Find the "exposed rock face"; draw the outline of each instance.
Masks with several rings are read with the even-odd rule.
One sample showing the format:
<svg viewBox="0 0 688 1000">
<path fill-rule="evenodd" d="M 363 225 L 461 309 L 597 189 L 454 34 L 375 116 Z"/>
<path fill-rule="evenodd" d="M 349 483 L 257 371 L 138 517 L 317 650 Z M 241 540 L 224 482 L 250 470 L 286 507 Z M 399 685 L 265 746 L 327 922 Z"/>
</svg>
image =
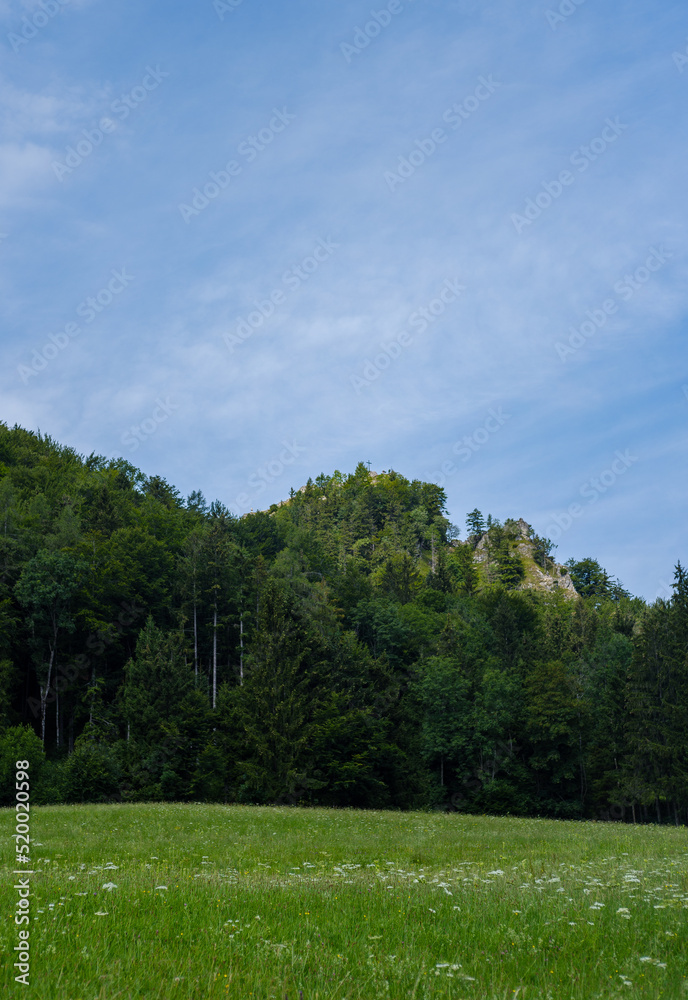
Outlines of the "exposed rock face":
<svg viewBox="0 0 688 1000">
<path fill-rule="evenodd" d="M 546 572 L 533 561 L 527 565 L 526 577 L 520 589 L 527 589 L 532 588 L 551 592 L 558 589 L 563 590 L 566 596 L 574 598 L 579 596 L 574 586 L 568 571 L 565 567 L 560 564 L 554 563 L 550 572 Z M 518 547 L 519 554 L 526 556 L 522 542 Z"/>
<path fill-rule="evenodd" d="M 575 599 L 579 596 L 576 590 L 566 567 L 551 560 L 546 570 L 537 564 L 534 558 L 534 545 L 531 539 L 532 527 L 522 518 L 515 522 L 518 529 L 518 537 L 513 550 L 522 558 L 525 568 L 525 577 L 516 589 L 534 589 L 547 592 L 562 591 L 567 598 Z M 488 534 L 484 533 L 477 545 L 474 554 L 474 560 L 484 566 L 489 560 L 488 543 Z"/>
</svg>

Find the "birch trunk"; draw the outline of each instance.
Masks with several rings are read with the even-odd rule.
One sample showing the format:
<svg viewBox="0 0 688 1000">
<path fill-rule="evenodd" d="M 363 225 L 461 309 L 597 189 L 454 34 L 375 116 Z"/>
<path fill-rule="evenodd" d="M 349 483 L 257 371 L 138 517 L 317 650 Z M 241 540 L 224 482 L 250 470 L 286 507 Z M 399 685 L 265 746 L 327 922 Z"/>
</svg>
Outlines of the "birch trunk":
<svg viewBox="0 0 688 1000">
<path fill-rule="evenodd" d="M 50 685 L 56 645 L 57 632 L 56 630 L 53 643 L 50 646 L 50 652 L 49 667 L 45 686 L 39 685 L 40 698 L 41 704 L 41 737 L 43 745 L 45 745 L 45 729 L 47 705 L 47 699 L 50 689 Z"/>
<path fill-rule="evenodd" d="M 216 707 L 217 668 L 217 604 L 214 605 L 213 622 L 213 653 L 212 676 L 212 709 Z"/>
</svg>

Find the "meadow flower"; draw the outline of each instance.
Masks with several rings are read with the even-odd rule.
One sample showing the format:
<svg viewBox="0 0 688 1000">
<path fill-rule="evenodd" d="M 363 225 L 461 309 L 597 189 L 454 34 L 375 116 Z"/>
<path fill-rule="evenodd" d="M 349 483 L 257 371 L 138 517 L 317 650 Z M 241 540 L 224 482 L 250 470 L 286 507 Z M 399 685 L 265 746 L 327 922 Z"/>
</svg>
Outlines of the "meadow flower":
<svg viewBox="0 0 688 1000">
<path fill-rule="evenodd" d="M 102 888 L 111 891 L 114 889 L 118 888 L 118 886 L 112 882 L 108 882 L 108 883 L 103 884 Z"/>
</svg>

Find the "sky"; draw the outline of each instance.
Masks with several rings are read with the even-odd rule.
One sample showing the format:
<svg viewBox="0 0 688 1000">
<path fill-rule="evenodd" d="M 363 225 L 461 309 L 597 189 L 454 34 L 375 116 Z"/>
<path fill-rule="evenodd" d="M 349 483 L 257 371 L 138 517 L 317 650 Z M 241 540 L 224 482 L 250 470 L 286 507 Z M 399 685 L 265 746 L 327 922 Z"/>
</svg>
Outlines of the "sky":
<svg viewBox="0 0 688 1000">
<path fill-rule="evenodd" d="M 123 457 L 149 475 L 162 475 L 185 496 L 197 489 L 239 514 L 267 507 L 320 473 L 352 472 L 359 461 L 444 487 L 449 518 L 465 533 L 465 515 L 475 507 L 500 519 L 522 517 L 557 544 L 556 559 L 593 557 L 639 597 L 669 596 L 675 561 L 688 562 L 685 522 L 688 411 L 686 210 L 688 206 L 688 10 L 684 3 L 629 0 L 622 7 L 585 0 L 463 0 L 291 0 L 149 0 L 0 0 L 0 420 L 43 433 L 85 455 Z"/>
</svg>

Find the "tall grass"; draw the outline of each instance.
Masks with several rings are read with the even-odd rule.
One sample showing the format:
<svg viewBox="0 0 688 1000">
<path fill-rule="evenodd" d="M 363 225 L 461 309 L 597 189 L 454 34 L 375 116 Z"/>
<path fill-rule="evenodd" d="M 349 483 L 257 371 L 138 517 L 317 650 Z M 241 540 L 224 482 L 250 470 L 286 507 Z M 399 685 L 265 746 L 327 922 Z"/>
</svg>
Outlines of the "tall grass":
<svg viewBox="0 0 688 1000">
<path fill-rule="evenodd" d="M 305 1000 L 399 1000 L 441 997 L 492 1000 L 591 1000 L 624 997 L 688 998 L 688 847 L 685 829 L 439 814 L 202 805 L 53 806 L 32 810 L 31 993 L 43 1000 L 218 997 Z M 3 996 L 26 991 L 14 978 L 12 951 L 16 941 L 11 812 L 1 812 L 4 842 L 1 927 Z"/>
</svg>

